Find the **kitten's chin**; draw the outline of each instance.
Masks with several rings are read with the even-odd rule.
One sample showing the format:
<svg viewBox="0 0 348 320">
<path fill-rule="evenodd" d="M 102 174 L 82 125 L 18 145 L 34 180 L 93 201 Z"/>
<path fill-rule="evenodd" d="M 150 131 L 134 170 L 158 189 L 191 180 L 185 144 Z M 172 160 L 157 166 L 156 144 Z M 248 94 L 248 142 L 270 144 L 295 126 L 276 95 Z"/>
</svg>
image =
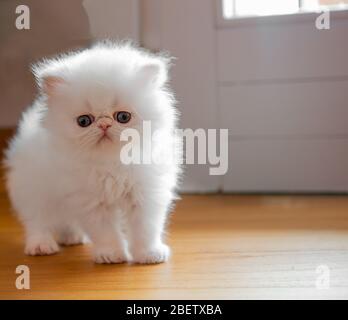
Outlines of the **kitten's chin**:
<svg viewBox="0 0 348 320">
<path fill-rule="evenodd" d="M 94 145 L 93 148 L 96 152 L 103 152 L 107 155 L 110 151 L 112 153 L 116 152 L 114 151 L 119 149 L 119 143 L 111 137 L 107 135 L 104 135 L 99 138 Z"/>
<path fill-rule="evenodd" d="M 110 161 L 114 163 L 118 159 L 119 159 L 120 148 L 120 144 L 114 141 L 110 138 L 105 138 L 101 139 L 97 142 L 91 145 L 83 151 L 83 153 L 87 158 L 88 159 L 92 161 L 96 164 L 99 163 L 109 163 Z"/>
<path fill-rule="evenodd" d="M 102 135 L 98 140 L 96 144 L 99 145 L 103 144 L 107 144 L 114 143 L 113 139 L 111 138 L 107 135 Z"/>
</svg>

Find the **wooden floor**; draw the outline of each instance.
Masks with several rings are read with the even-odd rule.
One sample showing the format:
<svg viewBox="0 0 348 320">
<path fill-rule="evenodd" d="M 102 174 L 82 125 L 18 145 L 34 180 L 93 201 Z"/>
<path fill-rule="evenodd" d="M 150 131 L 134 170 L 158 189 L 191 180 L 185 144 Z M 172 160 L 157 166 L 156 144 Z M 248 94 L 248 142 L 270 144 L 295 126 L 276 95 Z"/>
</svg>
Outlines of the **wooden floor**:
<svg viewBox="0 0 348 320">
<path fill-rule="evenodd" d="M 282 299 L 329 298 L 348 299 L 348 197 L 317 196 L 184 196 L 177 206 L 170 225 L 169 242 L 173 250 L 172 260 L 165 264 L 148 266 L 132 265 L 95 265 L 91 259 L 89 246 L 64 248 L 58 255 L 46 257 L 28 257 L 23 254 L 23 234 L 20 226 L 11 214 L 3 183 L 0 183 L 0 299 L 184 299 Z M 17 290 L 15 286 L 16 275 L 15 270 L 18 265 L 28 265 L 31 273 L 31 290 Z"/>
</svg>

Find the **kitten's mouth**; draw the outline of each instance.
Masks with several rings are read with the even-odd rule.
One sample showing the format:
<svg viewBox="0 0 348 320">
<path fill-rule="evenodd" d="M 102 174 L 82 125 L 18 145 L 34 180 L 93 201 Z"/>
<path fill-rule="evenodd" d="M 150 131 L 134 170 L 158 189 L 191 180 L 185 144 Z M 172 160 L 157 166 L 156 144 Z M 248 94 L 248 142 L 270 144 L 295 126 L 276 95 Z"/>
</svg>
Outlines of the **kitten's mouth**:
<svg viewBox="0 0 348 320">
<path fill-rule="evenodd" d="M 108 135 L 107 133 L 104 133 L 99 139 L 97 142 L 97 144 L 101 144 L 100 143 L 109 141 L 112 142 L 112 140 Z"/>
</svg>

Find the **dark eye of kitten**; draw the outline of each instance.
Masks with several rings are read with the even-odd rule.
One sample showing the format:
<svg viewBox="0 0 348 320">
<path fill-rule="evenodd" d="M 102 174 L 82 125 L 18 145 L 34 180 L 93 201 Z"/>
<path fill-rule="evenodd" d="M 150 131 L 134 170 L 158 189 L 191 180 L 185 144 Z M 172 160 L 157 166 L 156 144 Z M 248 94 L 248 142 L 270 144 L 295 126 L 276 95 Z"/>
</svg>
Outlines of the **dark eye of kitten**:
<svg viewBox="0 0 348 320">
<path fill-rule="evenodd" d="M 131 113 L 130 113 L 126 111 L 119 111 L 114 114 L 114 119 L 118 122 L 123 124 L 128 123 L 131 119 Z"/>
<path fill-rule="evenodd" d="M 90 115 L 82 115 L 77 118 L 77 122 L 80 127 L 87 127 L 91 125 L 94 120 L 92 116 Z"/>
</svg>

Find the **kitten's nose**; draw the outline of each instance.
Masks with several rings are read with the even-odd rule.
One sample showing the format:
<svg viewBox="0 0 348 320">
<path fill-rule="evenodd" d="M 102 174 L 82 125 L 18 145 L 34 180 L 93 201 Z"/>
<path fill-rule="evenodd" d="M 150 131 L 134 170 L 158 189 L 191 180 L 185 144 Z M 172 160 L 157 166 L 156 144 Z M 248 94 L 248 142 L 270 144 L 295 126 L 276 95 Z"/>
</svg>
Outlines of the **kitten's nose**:
<svg viewBox="0 0 348 320">
<path fill-rule="evenodd" d="M 112 120 L 108 118 L 102 118 L 104 119 L 100 119 L 97 124 L 98 128 L 103 129 L 101 130 L 106 131 L 110 126 L 111 128 L 112 122 Z"/>
<path fill-rule="evenodd" d="M 104 131 L 105 131 L 112 125 L 105 123 L 100 123 L 102 124 L 98 124 L 98 127 Z"/>
</svg>

